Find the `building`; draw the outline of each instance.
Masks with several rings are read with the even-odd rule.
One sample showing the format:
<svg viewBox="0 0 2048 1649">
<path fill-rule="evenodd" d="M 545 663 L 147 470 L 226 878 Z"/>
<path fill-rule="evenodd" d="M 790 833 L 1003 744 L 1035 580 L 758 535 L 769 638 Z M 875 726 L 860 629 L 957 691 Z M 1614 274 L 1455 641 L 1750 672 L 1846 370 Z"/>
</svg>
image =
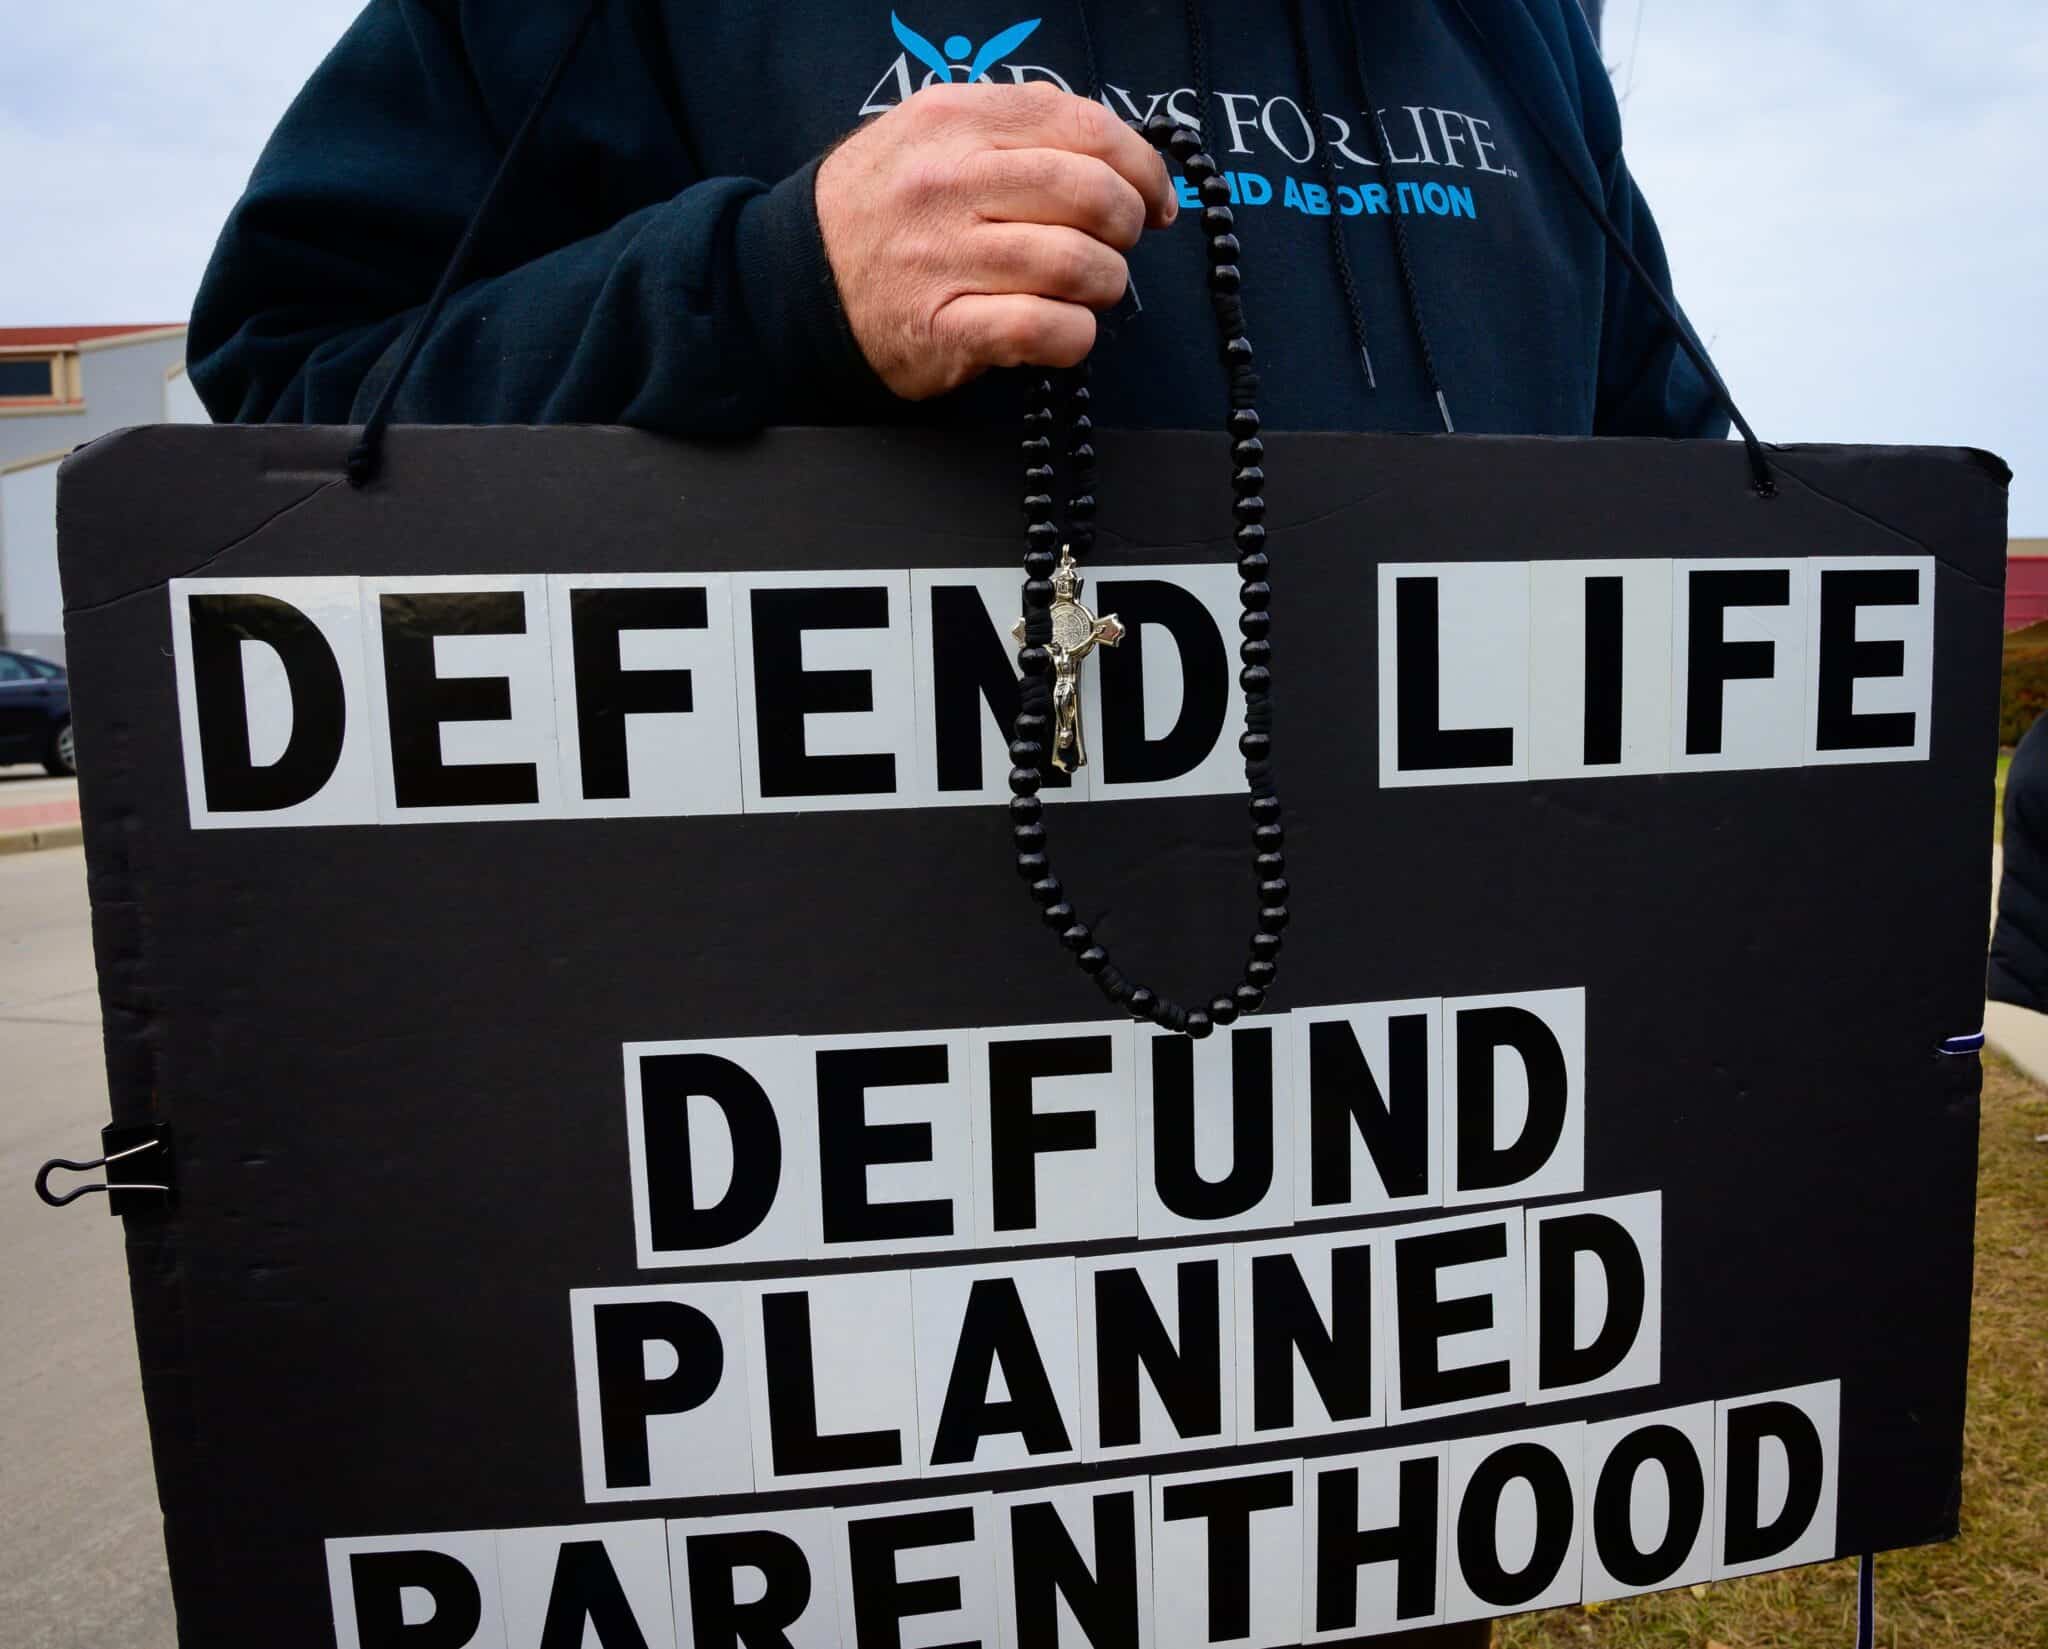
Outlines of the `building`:
<svg viewBox="0 0 2048 1649">
<path fill-rule="evenodd" d="M 184 370 L 185 327 L 132 325 L 0 329 L 0 644 L 63 659 L 62 608 L 56 561 L 56 476 L 59 463 L 71 450 L 113 430 L 148 423 L 208 421 Z"/>
<path fill-rule="evenodd" d="M 2004 629 L 2009 632 L 2048 620 L 2048 538 L 2016 538 L 2009 541 L 2004 617 Z"/>
</svg>

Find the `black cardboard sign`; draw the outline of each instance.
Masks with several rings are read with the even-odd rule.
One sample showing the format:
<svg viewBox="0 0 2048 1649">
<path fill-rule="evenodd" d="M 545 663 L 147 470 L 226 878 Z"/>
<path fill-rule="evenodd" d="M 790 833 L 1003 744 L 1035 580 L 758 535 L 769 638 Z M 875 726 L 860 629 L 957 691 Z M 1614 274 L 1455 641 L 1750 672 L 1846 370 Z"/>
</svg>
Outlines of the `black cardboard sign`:
<svg viewBox="0 0 2048 1649">
<path fill-rule="evenodd" d="M 1941 1047 L 1979 1027 L 2004 533 L 2003 468 L 1969 452 L 1786 448 L 1773 501 L 1750 493 L 1740 450 L 1711 444 L 1301 435 L 1270 440 L 1278 749 L 1294 918 L 1266 1008 L 1195 1046 L 1117 1019 L 1044 929 L 1012 870 L 1002 728 L 1019 538 L 1007 441 L 806 430 L 700 449 L 615 430 L 403 430 L 372 490 L 339 479 L 348 431 L 149 429 L 95 443 L 65 468 L 59 521 L 114 1120 L 173 1130 L 177 1209 L 127 1219 L 138 1334 L 183 1643 L 407 1649 L 923 1644 L 1294 1645 L 1635 1592 L 1952 1536 L 1958 1523 L 1978 1062 Z M 1069 896 L 1129 972 L 1184 1000 L 1232 985 L 1255 905 L 1236 741 L 1235 577 L 1215 438 L 1110 434 L 1089 599 L 1131 632 L 1086 680 L 1092 765 L 1045 810 Z"/>
</svg>

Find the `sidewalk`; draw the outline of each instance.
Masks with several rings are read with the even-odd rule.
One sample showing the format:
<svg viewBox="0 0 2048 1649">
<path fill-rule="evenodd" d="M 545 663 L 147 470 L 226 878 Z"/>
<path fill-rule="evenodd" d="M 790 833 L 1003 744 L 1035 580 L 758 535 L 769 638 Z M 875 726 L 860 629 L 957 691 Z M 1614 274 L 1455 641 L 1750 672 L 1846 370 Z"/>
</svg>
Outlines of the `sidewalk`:
<svg viewBox="0 0 2048 1649">
<path fill-rule="evenodd" d="M 0 801 L 0 854 L 24 852 L 45 848 L 77 845 L 81 840 L 79 805 L 75 793 L 65 797 L 13 803 Z"/>
</svg>

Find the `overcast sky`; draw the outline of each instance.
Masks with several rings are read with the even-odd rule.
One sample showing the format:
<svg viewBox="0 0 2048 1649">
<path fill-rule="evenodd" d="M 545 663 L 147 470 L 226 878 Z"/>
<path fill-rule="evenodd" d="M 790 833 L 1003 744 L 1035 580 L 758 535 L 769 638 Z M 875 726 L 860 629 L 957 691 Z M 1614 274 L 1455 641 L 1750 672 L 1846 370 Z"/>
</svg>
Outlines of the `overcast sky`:
<svg viewBox="0 0 2048 1649">
<path fill-rule="evenodd" d="M 2048 536 L 2048 400 L 2042 392 L 2044 301 L 2048 301 L 2048 200 L 2039 181 L 2048 155 L 2048 7 L 2039 0 L 1837 0 L 1799 7 L 1768 0 L 1610 0 L 1606 46 L 1625 97 L 1629 155 L 1669 240 L 1682 297 L 1751 419 L 1766 439 L 1956 443 L 1990 447 L 2014 465 L 2013 531 Z M 0 60 L 0 196 L 9 254 L 0 261 L 0 325 L 182 320 L 219 224 L 288 98 L 358 9 L 357 0 L 123 0 L 119 6 L 12 5 Z"/>
</svg>

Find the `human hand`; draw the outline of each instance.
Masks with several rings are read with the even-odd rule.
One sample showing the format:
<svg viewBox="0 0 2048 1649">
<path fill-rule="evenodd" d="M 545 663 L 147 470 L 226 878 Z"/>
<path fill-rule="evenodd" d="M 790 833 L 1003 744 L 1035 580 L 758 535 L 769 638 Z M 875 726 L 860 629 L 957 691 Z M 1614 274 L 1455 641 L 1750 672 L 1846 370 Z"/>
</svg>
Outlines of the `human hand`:
<svg viewBox="0 0 2048 1649">
<path fill-rule="evenodd" d="M 1084 359 L 1096 341 L 1095 311 L 1117 303 L 1129 284 L 1125 256 L 1147 229 L 1173 223 L 1179 208 L 1163 160 L 1146 140 L 1095 102 L 1036 84 L 930 86 L 856 132 L 829 155 L 816 176 L 816 207 L 828 257 L 855 340 L 887 387 L 908 400 L 939 395 L 996 366 L 1068 367 Z"/>
</svg>

